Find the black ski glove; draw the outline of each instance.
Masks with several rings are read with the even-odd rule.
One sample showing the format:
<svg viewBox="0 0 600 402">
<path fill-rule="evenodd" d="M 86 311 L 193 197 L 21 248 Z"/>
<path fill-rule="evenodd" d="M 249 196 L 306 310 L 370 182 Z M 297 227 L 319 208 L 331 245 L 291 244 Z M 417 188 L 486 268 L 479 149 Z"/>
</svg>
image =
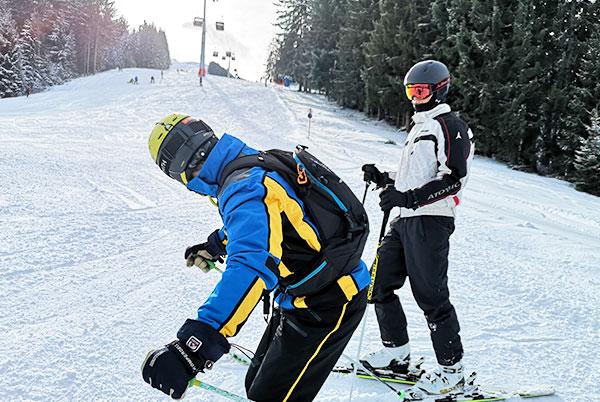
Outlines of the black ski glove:
<svg viewBox="0 0 600 402">
<path fill-rule="evenodd" d="M 369 183 L 371 182 L 376 184 L 376 188 L 384 188 L 388 184 L 392 184 L 393 180 L 390 178 L 388 173 L 379 171 L 374 164 L 366 164 L 362 166 L 362 171 L 364 172 L 363 179 L 365 182 Z"/>
<path fill-rule="evenodd" d="M 222 335 L 210 326 L 199 321 L 188 319 L 178 332 L 178 340 L 174 341 L 160 349 L 150 351 L 143 362 L 142 369 L 142 375 L 145 382 L 175 399 L 182 399 L 188 387 L 188 382 L 205 369 L 211 369 L 213 364 L 224 354 L 229 352 L 230 344 Z"/>
<path fill-rule="evenodd" d="M 399 191 L 394 188 L 390 186 L 384 190 L 380 194 L 380 206 L 382 211 L 388 211 L 395 207 L 400 207 L 416 209 L 418 208 L 417 201 L 412 191 L 404 192 Z"/>
<path fill-rule="evenodd" d="M 206 261 L 218 262 L 223 262 L 223 259 L 226 255 L 226 249 L 219 237 L 219 229 L 208 235 L 207 242 L 188 247 L 184 253 L 184 257 L 186 260 L 186 265 L 189 267 L 196 266 L 206 273 L 211 270 L 211 265 Z"/>
</svg>

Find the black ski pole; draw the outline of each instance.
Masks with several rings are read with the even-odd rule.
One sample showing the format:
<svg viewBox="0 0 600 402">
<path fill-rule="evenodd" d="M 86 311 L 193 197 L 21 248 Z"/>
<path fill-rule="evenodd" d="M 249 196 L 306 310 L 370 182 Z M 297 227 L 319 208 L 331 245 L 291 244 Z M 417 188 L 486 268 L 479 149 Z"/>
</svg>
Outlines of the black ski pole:
<svg viewBox="0 0 600 402">
<path fill-rule="evenodd" d="M 367 181 L 364 193 L 362 200 L 362 204 L 364 205 L 366 200 L 367 193 L 371 183 L 370 181 Z"/>
</svg>

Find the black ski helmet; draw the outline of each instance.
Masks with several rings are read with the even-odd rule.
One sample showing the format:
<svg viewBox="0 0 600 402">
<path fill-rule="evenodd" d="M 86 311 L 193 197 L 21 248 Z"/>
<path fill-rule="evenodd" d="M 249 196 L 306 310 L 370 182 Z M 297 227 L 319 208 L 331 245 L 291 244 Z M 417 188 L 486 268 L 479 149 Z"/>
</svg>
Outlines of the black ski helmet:
<svg viewBox="0 0 600 402">
<path fill-rule="evenodd" d="M 414 105 L 417 111 L 428 110 L 434 107 L 438 104 L 445 102 L 450 86 L 450 76 L 448 68 L 441 62 L 434 60 L 426 60 L 415 64 L 407 73 L 404 79 L 404 83 L 405 87 L 415 84 L 429 84 L 433 95 L 431 100 L 425 104 L 418 105 Z M 407 94 L 410 100 L 413 99 Z"/>
<path fill-rule="evenodd" d="M 186 114 L 173 113 L 163 119 L 155 125 L 150 135 L 148 142 L 151 157 L 164 173 L 186 185 L 193 177 L 195 171 L 200 169 L 218 140 L 212 129 L 201 120 L 197 120 Z"/>
</svg>

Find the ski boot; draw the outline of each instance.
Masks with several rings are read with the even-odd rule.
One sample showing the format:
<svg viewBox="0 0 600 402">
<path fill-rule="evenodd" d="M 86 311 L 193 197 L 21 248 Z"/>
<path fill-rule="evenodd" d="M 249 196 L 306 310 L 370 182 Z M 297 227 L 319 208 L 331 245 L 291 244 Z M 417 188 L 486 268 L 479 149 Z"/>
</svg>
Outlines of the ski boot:
<svg viewBox="0 0 600 402">
<path fill-rule="evenodd" d="M 398 347 L 384 347 L 378 351 L 372 352 L 363 357 L 360 361 L 367 368 L 374 371 L 390 371 L 396 374 L 408 374 L 411 360 L 410 357 L 410 348 L 408 343 Z"/>
<path fill-rule="evenodd" d="M 446 394 L 458 391 L 462 392 L 465 383 L 464 368 L 462 363 L 459 362 L 451 366 L 440 366 L 430 371 L 423 373 L 414 387 L 428 394 Z"/>
</svg>

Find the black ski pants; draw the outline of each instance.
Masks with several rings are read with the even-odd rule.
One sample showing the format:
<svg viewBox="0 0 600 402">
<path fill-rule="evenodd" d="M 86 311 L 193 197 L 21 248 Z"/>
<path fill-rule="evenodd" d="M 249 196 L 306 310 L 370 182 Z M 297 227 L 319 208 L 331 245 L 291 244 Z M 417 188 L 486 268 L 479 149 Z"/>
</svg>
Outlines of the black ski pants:
<svg viewBox="0 0 600 402">
<path fill-rule="evenodd" d="M 319 308 L 287 310 L 275 309 L 261 340 L 246 376 L 245 384 L 249 400 L 263 402 L 272 402 L 312 401 L 317 394 L 341 355 L 362 317 L 366 308 L 366 289 L 357 294 L 349 301 L 342 305 Z"/>
<path fill-rule="evenodd" d="M 393 291 L 401 288 L 408 277 L 413 295 L 418 305 L 423 311 L 427 320 L 433 345 L 438 363 L 442 365 L 451 365 L 461 360 L 463 355 L 463 349 L 459 334 L 460 328 L 455 310 L 449 299 L 447 271 L 448 267 L 449 239 L 454 230 L 454 218 L 439 216 L 418 216 L 406 218 L 399 218 L 394 219 L 377 252 L 377 270 L 373 285 L 372 303 L 374 303 L 382 341 L 385 346 L 400 346 L 409 342 L 406 317 L 398 297 Z"/>
</svg>

